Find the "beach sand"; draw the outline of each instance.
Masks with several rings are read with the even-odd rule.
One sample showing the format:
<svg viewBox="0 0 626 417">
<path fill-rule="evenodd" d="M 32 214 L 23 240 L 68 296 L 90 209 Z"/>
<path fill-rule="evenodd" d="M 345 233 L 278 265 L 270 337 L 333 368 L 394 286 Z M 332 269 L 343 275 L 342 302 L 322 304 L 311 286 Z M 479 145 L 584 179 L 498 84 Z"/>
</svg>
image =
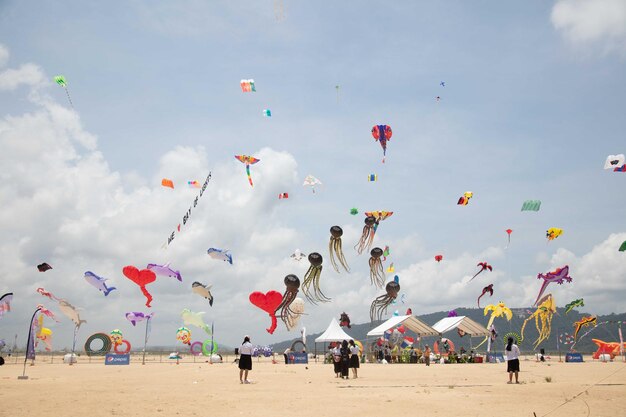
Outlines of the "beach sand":
<svg viewBox="0 0 626 417">
<path fill-rule="evenodd" d="M 429 367 L 419 364 L 361 364 L 358 379 L 341 380 L 334 377 L 332 365 L 317 363 L 298 365 L 272 364 L 270 359 L 253 360 L 253 369 L 248 377 L 254 382 L 249 385 L 240 385 L 237 365 L 232 362 L 232 356 L 220 364 L 184 362 L 178 365 L 172 362 L 142 364 L 134 362 L 128 366 L 103 366 L 103 358 L 94 359 L 90 365 L 82 356 L 76 365 L 41 363 L 26 368 L 28 380 L 17 380 L 22 371 L 22 365 L 13 363 L 0 367 L 0 416 L 256 416 L 327 416 L 332 414 L 346 416 L 533 416 L 533 411 L 538 416 L 620 416 L 626 416 L 626 364 L 618 360 L 611 363 L 602 363 L 586 358 L 586 363 L 564 363 L 554 359 L 541 364 L 529 359 L 521 361 L 520 385 L 507 385 L 506 364 L 434 364 Z"/>
</svg>

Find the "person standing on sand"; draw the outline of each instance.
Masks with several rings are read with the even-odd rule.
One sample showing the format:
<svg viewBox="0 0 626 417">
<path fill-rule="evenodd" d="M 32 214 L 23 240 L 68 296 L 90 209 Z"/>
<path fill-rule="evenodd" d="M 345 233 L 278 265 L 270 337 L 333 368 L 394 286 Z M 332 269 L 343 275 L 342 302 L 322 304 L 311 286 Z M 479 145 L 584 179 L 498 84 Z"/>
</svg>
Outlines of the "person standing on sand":
<svg viewBox="0 0 626 417">
<path fill-rule="evenodd" d="M 340 350 L 341 358 L 341 374 L 342 378 L 348 379 L 349 377 L 350 354 L 350 350 L 348 346 L 348 342 L 345 340 L 343 340 Z"/>
<path fill-rule="evenodd" d="M 241 384 L 249 384 L 248 377 L 248 373 L 252 368 L 252 351 L 253 347 L 250 341 L 250 337 L 246 335 L 241 346 L 239 350 L 240 356 L 239 362 L 240 376 L 240 380 Z"/>
<path fill-rule="evenodd" d="M 517 345 L 513 343 L 513 338 L 509 337 L 507 341 L 507 345 L 505 351 L 506 358 L 507 364 L 507 371 L 509 374 L 509 379 L 508 384 L 512 384 L 513 373 L 515 375 L 515 383 L 519 384 L 518 378 L 518 374 L 520 369 L 519 362 L 520 351 Z"/>
<path fill-rule="evenodd" d="M 429 366 L 430 364 L 430 359 L 431 351 L 428 345 L 425 345 L 424 354 L 423 352 L 424 358 L 424 362 L 426 366 Z"/>
<path fill-rule="evenodd" d="M 359 362 L 359 355 L 360 351 L 359 347 L 355 344 L 354 340 L 351 339 L 349 343 L 349 347 L 351 356 L 350 357 L 350 366 L 348 366 L 352 369 L 353 373 L 353 378 L 357 379 L 358 375 L 358 369 L 360 365 Z"/>
<path fill-rule="evenodd" d="M 334 368 L 335 376 L 337 378 L 341 376 L 341 357 L 340 346 L 339 342 L 335 342 L 335 344 L 331 351 L 333 360 L 333 364 Z"/>
</svg>

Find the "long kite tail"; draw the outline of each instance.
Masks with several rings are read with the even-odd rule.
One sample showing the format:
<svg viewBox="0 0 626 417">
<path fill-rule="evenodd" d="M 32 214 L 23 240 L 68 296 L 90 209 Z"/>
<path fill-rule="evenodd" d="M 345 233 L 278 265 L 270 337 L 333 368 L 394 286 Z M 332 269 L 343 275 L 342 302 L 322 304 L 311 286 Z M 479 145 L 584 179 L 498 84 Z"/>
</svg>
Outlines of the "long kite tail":
<svg viewBox="0 0 626 417">
<path fill-rule="evenodd" d="M 480 308 L 480 301 L 481 297 L 486 293 L 483 292 L 478 298 L 477 300 L 478 304 L 478 308 Z"/>
<path fill-rule="evenodd" d="M 277 319 L 275 315 L 276 314 L 270 314 L 271 319 L 271 321 L 272 319 L 270 328 L 266 329 L 266 330 L 269 334 L 273 334 L 277 326 Z"/>
<path fill-rule="evenodd" d="M 150 304 L 153 299 L 152 295 L 149 293 L 145 287 L 146 286 L 141 286 L 140 288 L 143 294 L 146 296 L 147 300 L 145 305 L 148 307 L 152 307 L 151 306 Z"/>
<path fill-rule="evenodd" d="M 250 185 L 253 187 L 253 182 L 251 176 L 250 169 L 250 165 L 246 165 L 246 171 Z"/>
<path fill-rule="evenodd" d="M 468 282 L 470 282 L 484 270 L 485 269 L 482 269 L 474 275 Z"/>
</svg>

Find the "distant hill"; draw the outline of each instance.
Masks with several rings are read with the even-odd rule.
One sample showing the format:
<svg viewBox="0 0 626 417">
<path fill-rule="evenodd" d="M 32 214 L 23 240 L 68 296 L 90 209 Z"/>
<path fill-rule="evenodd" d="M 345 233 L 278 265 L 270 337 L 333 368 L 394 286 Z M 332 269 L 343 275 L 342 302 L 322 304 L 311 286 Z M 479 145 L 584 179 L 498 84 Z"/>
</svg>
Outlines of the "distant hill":
<svg viewBox="0 0 626 417">
<path fill-rule="evenodd" d="M 544 348 L 548 352 L 557 352 L 557 336 L 566 332 L 573 336 L 574 328 L 573 323 L 588 315 L 574 310 L 565 315 L 565 308 L 558 308 L 557 313 L 553 316 L 551 333 L 549 339 L 541 343 L 536 349 Z M 576 351 L 584 353 L 592 353 L 598 349 L 592 341 L 593 337 L 607 342 L 619 341 L 618 329 L 619 323 L 611 323 L 599 326 L 576 344 Z M 507 322 L 505 318 L 496 318 L 494 322 L 499 336 L 495 346 L 495 351 L 502 351 L 504 347 L 503 336 L 509 332 L 515 332 L 519 334 L 523 322 L 530 315 L 525 311 L 529 309 L 513 309 L 514 314 L 511 321 Z M 535 326 L 535 320 L 533 319 L 527 323 L 524 333 L 524 340 L 519 348 L 524 352 L 534 351 L 534 342 L 538 336 L 538 332 Z M 367 332 L 379 325 L 382 321 L 372 323 L 352 324 L 351 329 L 342 328 L 355 339 L 364 342 L 369 341 L 366 336 Z M 483 316 L 483 309 L 474 309 L 458 308 L 455 310 L 459 316 L 466 316 L 485 326 L 489 316 Z M 470 347 L 469 337 L 459 337 L 456 331 L 450 331 L 443 336 L 452 340 L 458 351 L 462 345 L 468 352 Z M 597 322 L 601 323 L 605 321 L 617 322 L 624 322 L 624 331 L 626 331 L 626 313 L 597 316 Z M 434 324 L 442 318 L 447 317 L 448 312 L 439 312 L 417 316 L 421 320 L 430 325 Z M 289 339 L 272 345 L 274 352 L 281 353 L 295 341 L 300 338 Z M 320 331 L 319 333 L 307 335 L 307 350 L 312 353 L 315 349 L 315 339 L 321 335 Z M 317 347 L 318 353 L 326 350 L 328 346 L 318 342 Z M 431 344 L 437 339 L 432 337 L 423 339 L 422 344 Z M 579 338 L 592 327 L 583 327 L 578 334 Z M 482 342 L 482 338 L 472 338 L 472 345 L 474 346 Z M 560 350 L 565 353 L 571 345 L 561 345 Z M 486 352 L 486 343 L 478 350 Z M 407 336 L 416 337 L 412 332 L 407 331 Z"/>
</svg>

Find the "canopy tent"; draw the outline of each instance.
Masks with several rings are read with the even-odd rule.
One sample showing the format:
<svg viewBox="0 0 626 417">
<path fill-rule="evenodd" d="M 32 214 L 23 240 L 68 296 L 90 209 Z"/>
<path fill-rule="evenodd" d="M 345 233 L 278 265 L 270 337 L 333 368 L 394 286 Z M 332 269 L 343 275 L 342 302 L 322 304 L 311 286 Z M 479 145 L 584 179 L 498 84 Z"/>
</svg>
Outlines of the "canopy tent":
<svg viewBox="0 0 626 417">
<path fill-rule="evenodd" d="M 403 325 L 408 329 L 420 336 L 437 336 L 441 332 L 439 332 L 416 317 L 409 315 L 405 315 L 401 316 L 393 316 L 389 319 L 367 333 L 367 336 L 381 336 L 388 330 L 397 326 Z"/>
<path fill-rule="evenodd" d="M 343 331 L 338 322 L 335 318 L 333 318 L 325 332 L 323 333 L 317 338 L 315 340 L 316 343 L 321 342 L 333 342 L 353 339 L 352 337 Z"/>
<path fill-rule="evenodd" d="M 490 335 L 489 331 L 483 326 L 466 316 L 459 316 L 455 317 L 446 317 L 440 320 L 431 327 L 439 334 L 442 334 L 454 329 L 458 329 L 471 337 L 485 337 Z"/>
</svg>

